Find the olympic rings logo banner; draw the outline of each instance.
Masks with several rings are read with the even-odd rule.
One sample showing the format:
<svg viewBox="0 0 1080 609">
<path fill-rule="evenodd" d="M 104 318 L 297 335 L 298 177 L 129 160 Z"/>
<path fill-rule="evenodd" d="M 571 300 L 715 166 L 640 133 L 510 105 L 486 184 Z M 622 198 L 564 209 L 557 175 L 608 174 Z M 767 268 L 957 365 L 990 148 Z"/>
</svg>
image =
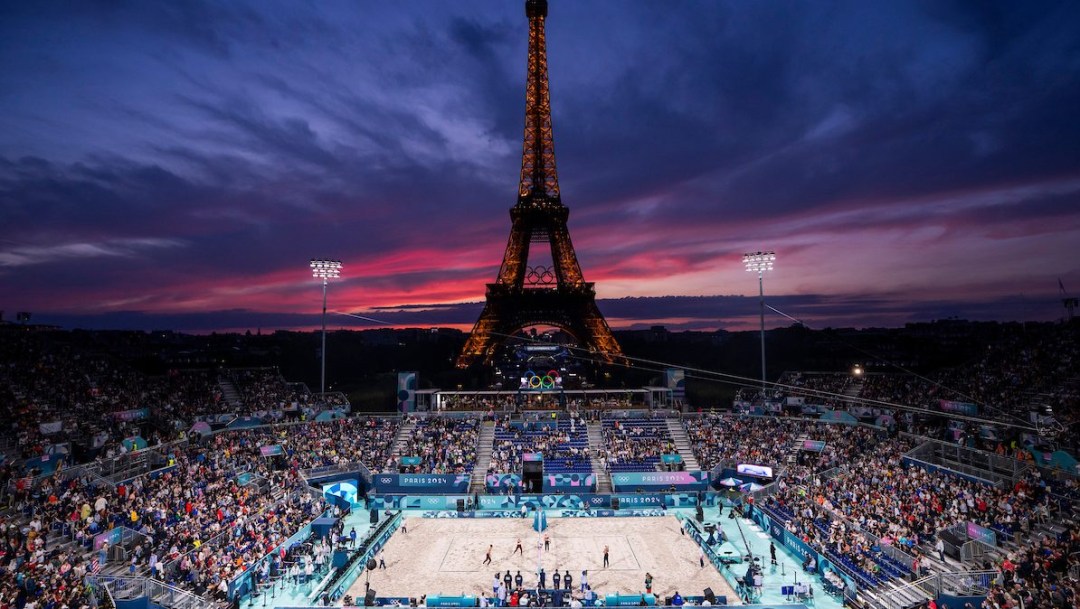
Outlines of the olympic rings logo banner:
<svg viewBox="0 0 1080 609">
<path fill-rule="evenodd" d="M 538 391 L 558 389 L 562 389 L 562 380 L 557 370 L 551 369 L 546 374 L 540 375 L 531 370 L 527 370 L 521 378 L 520 389 Z"/>
</svg>

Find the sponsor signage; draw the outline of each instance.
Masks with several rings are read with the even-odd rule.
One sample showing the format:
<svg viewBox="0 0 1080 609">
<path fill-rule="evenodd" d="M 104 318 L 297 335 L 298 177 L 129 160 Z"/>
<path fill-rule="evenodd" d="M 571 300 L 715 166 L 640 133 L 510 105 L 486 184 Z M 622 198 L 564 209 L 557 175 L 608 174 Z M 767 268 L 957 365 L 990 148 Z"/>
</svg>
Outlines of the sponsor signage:
<svg viewBox="0 0 1080 609">
<path fill-rule="evenodd" d="M 708 473 L 700 471 L 682 471 L 678 472 L 623 472 L 611 474 L 612 483 L 615 490 L 620 492 L 631 491 L 654 491 L 667 490 L 674 486 L 676 490 L 706 490 L 708 483 Z"/>
<path fill-rule="evenodd" d="M 985 543 L 992 546 L 997 546 L 996 532 L 990 529 L 980 526 L 973 522 L 969 521 L 966 524 L 966 530 L 969 538 Z"/>
<path fill-rule="evenodd" d="M 465 474 L 396 474 L 380 473 L 373 476 L 376 492 L 383 493 L 462 493 L 467 491 L 469 482 L 469 475 Z"/>
<path fill-rule="evenodd" d="M 269 457 L 283 455 L 284 453 L 283 447 L 279 444 L 270 445 L 260 446 L 260 453 L 262 457 Z"/>
<path fill-rule="evenodd" d="M 942 411 L 966 415 L 978 415 L 978 408 L 976 404 L 942 399 L 943 400 L 939 400 L 939 406 Z"/>
<path fill-rule="evenodd" d="M 749 464 L 738 464 L 736 470 L 737 474 L 757 477 L 762 478 L 773 478 L 773 471 L 771 467 L 761 465 Z"/>
<path fill-rule="evenodd" d="M 664 495 L 658 494 L 619 494 L 613 496 L 619 500 L 620 508 L 655 507 L 666 506 Z"/>
<path fill-rule="evenodd" d="M 114 412 L 112 415 L 115 420 L 126 422 L 145 419 L 149 417 L 150 412 L 148 408 L 141 408 L 135 409 Z"/>
</svg>

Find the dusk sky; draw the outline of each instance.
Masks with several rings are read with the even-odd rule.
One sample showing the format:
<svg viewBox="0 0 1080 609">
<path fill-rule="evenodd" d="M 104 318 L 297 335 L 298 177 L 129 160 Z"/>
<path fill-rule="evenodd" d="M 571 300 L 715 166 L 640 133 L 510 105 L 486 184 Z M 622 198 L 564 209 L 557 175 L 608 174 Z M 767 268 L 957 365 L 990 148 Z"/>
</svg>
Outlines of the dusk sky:
<svg viewBox="0 0 1080 609">
<path fill-rule="evenodd" d="M 342 259 L 344 276 L 330 286 L 330 307 L 407 325 L 471 327 L 505 249 L 520 171 L 528 26 L 522 0 L 452 1 L 81 1 L 6 2 L 0 5 L 0 311 L 32 311 L 36 322 L 100 328 L 170 328 L 189 331 L 317 327 L 322 292 L 306 266 L 313 256 Z M 1080 285 L 1080 2 L 849 2 L 550 0 L 547 34 L 555 145 L 563 201 L 570 209 L 569 229 L 587 281 L 596 282 L 599 306 L 615 330 L 664 323 L 673 329 L 752 328 L 757 324 L 757 280 L 740 265 L 742 252 L 775 249 L 778 267 L 764 280 L 768 302 L 814 327 L 888 325 L 943 318 L 1049 320 L 1062 317 L 1058 279 L 1076 297 Z M 335 315 L 331 327 L 366 328 L 372 324 Z M 770 313 L 770 327 L 791 322 Z"/>
</svg>

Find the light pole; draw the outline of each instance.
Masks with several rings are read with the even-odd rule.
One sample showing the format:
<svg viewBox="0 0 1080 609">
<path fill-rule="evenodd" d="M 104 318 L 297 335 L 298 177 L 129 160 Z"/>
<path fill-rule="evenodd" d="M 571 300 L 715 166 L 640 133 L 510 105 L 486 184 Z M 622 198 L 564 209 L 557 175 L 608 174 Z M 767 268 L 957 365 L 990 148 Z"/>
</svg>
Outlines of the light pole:
<svg viewBox="0 0 1080 609">
<path fill-rule="evenodd" d="M 327 288 L 329 278 L 339 278 L 342 263 L 336 260 L 322 259 L 311 259 L 310 266 L 314 278 L 322 279 L 322 293 L 323 297 L 322 306 L 322 330 L 320 398 L 325 401 L 326 351 L 326 318 Z"/>
<path fill-rule="evenodd" d="M 745 253 L 742 260 L 748 272 L 757 272 L 759 280 L 760 320 L 761 366 L 762 396 L 765 400 L 767 383 L 766 378 L 765 331 L 764 319 L 765 307 L 763 289 L 763 276 L 765 271 L 772 270 L 776 257 L 773 251 L 763 252 Z"/>
</svg>

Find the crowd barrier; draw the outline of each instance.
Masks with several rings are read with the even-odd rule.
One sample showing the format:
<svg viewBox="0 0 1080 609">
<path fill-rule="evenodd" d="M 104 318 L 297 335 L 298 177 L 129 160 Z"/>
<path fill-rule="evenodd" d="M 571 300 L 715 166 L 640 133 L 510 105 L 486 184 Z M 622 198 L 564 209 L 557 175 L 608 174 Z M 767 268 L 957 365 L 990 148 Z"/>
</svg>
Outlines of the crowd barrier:
<svg viewBox="0 0 1080 609">
<path fill-rule="evenodd" d="M 401 494 L 375 495 L 368 498 L 368 507 L 377 510 L 394 510 L 409 509 L 439 511 L 448 510 L 457 510 L 459 506 L 465 511 L 519 511 L 523 508 L 530 509 L 607 509 L 615 511 L 628 508 L 657 508 L 694 507 L 700 504 L 705 508 L 725 503 L 724 493 L 705 491 L 693 493 L 626 493 L 604 494 L 583 493 L 577 494 L 469 495 L 411 495 Z"/>
</svg>

